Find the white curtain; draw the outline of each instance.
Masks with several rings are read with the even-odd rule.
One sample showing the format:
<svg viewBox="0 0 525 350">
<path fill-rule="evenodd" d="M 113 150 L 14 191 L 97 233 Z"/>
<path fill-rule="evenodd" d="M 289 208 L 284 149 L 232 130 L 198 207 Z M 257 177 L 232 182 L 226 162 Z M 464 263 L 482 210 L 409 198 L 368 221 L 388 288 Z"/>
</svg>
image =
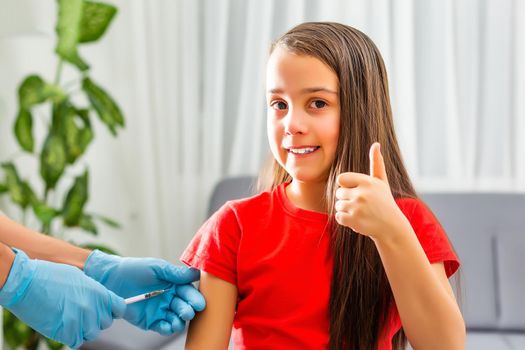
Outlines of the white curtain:
<svg viewBox="0 0 525 350">
<path fill-rule="evenodd" d="M 478 191 L 525 191 L 525 69 L 521 63 L 525 61 L 525 2 L 517 0 L 288 0 L 132 0 L 111 1 L 119 7 L 119 13 L 104 40 L 80 51 L 93 66 L 92 77 L 113 94 L 125 113 L 127 127 L 116 140 L 103 128 L 98 128 L 95 141 L 86 159 L 92 174 L 90 209 L 114 217 L 125 225 L 122 231 L 104 230 L 100 238 L 125 254 L 160 256 L 175 261 L 206 216 L 208 198 L 213 185 L 222 177 L 241 174 L 255 174 L 268 153 L 265 127 L 264 68 L 270 41 L 296 24 L 305 21 L 329 20 L 349 24 L 369 34 L 383 54 L 389 72 L 392 100 L 398 136 L 409 171 L 419 191 L 473 190 Z M 52 74 L 55 62 L 53 57 L 55 2 L 51 0 L 8 0 L 9 11 L 2 10 L 0 49 L 0 159 L 5 159 L 15 148 L 9 141 L 15 110 L 15 86 L 23 75 L 35 70 Z M 13 12 L 20 18 L 13 22 Z"/>
</svg>

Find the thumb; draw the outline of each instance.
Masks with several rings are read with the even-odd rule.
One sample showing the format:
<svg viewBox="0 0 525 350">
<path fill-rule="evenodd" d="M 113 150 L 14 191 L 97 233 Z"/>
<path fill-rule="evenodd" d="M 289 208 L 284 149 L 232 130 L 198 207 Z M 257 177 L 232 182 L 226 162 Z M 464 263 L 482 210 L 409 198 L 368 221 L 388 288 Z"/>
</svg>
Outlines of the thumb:
<svg viewBox="0 0 525 350">
<path fill-rule="evenodd" d="M 388 181 L 386 170 L 383 157 L 381 153 L 380 146 L 379 142 L 374 142 L 371 147 L 369 152 L 370 164 L 370 176 L 380 179 L 387 183 Z"/>
<path fill-rule="evenodd" d="M 108 290 L 109 296 L 110 296 L 111 308 L 112 314 L 114 318 L 121 318 L 123 317 L 126 310 L 126 306 L 125 302 L 123 298 Z"/>
<path fill-rule="evenodd" d="M 176 266 L 171 264 L 167 264 L 163 269 L 162 278 L 166 281 L 177 285 L 190 283 L 199 280 L 200 276 L 200 271 L 193 268 L 189 268 L 185 266 Z"/>
</svg>

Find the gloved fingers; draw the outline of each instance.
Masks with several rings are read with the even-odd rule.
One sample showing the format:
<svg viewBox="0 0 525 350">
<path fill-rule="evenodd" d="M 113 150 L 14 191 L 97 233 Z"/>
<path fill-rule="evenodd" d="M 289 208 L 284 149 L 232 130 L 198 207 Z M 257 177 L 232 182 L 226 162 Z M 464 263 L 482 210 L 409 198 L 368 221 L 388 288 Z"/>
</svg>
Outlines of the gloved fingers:
<svg viewBox="0 0 525 350">
<path fill-rule="evenodd" d="M 195 317 L 195 311 L 194 311 L 192 306 L 180 298 L 176 296 L 171 300 L 170 309 L 170 310 L 176 314 L 177 316 L 185 321 L 189 321 Z"/>
<path fill-rule="evenodd" d="M 71 344 L 66 344 L 69 348 L 73 349 L 77 349 L 78 348 L 82 345 L 85 340 L 77 340 L 79 341 L 75 341 L 75 343 Z"/>
<path fill-rule="evenodd" d="M 101 330 L 97 328 L 93 328 L 84 334 L 84 341 L 91 341 L 97 339 L 101 332 Z M 79 347 L 81 345 L 80 343 Z"/>
<path fill-rule="evenodd" d="M 199 280 L 200 276 L 200 271 L 196 269 L 183 266 L 176 266 L 171 264 L 167 264 L 159 270 L 160 275 L 159 277 L 169 282 L 177 285 L 190 283 Z"/>
<path fill-rule="evenodd" d="M 195 316 L 195 312 L 192 306 L 187 303 L 183 300 L 176 296 L 172 299 L 170 306 L 170 308 L 174 313 L 176 315 L 180 318 L 185 321 L 187 321 L 191 320 Z"/>
<path fill-rule="evenodd" d="M 201 311 L 205 309 L 206 303 L 204 298 L 202 294 L 191 284 L 185 284 L 177 286 L 176 290 L 178 297 L 187 303 L 196 311 Z"/>
<path fill-rule="evenodd" d="M 176 316 L 176 314 L 174 312 L 170 311 L 168 311 L 165 316 L 165 320 L 169 323 L 171 324 L 174 319 Z"/>
<path fill-rule="evenodd" d="M 106 329 L 110 327 L 112 325 L 113 321 L 113 316 L 111 315 L 100 315 L 100 328 L 102 329 Z"/>
<path fill-rule="evenodd" d="M 124 316 L 126 309 L 126 305 L 124 299 L 121 297 L 112 292 L 112 291 L 108 290 L 108 291 L 110 298 L 110 308 L 113 318 L 121 318 Z"/>
<path fill-rule="evenodd" d="M 174 332 L 173 328 L 171 323 L 166 321 L 167 320 L 160 320 L 154 323 L 153 323 L 149 329 L 158 333 L 162 335 L 167 336 L 172 335 Z"/>
<path fill-rule="evenodd" d="M 77 336 L 73 337 L 76 338 L 72 340 L 70 336 L 67 340 L 63 337 L 60 338 L 62 339 L 58 339 L 57 335 L 51 335 L 43 334 L 47 337 L 55 341 L 62 343 L 66 345 L 70 348 L 72 349 L 76 349 L 80 347 L 83 344 L 84 340 L 76 337 Z"/>
<path fill-rule="evenodd" d="M 171 324 L 172 328 L 175 333 L 179 333 L 183 332 L 186 326 L 186 322 L 180 318 L 175 315 L 175 316 L 171 322 Z"/>
<path fill-rule="evenodd" d="M 171 324 L 172 328 L 173 333 L 179 333 L 183 331 L 185 327 L 186 323 L 185 321 L 180 319 L 174 312 L 168 311 L 165 317 L 166 321 Z"/>
</svg>

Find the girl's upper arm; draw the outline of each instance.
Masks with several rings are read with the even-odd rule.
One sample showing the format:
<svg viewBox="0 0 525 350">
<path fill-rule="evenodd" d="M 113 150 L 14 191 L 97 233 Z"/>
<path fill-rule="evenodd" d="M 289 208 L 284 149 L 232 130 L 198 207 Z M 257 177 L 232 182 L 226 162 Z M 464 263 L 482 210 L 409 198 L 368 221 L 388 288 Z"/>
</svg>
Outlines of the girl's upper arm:
<svg viewBox="0 0 525 350">
<path fill-rule="evenodd" d="M 445 270 L 444 264 L 443 262 L 440 262 L 431 264 L 434 273 L 445 290 L 453 299 L 457 303 L 454 293 L 448 278 L 447 277 Z"/>
<path fill-rule="evenodd" d="M 202 271 L 200 280 L 199 289 L 204 296 L 206 301 L 206 308 L 202 312 L 198 313 L 190 323 L 186 341 L 186 349 L 211 349 L 223 350 L 228 348 L 237 301 L 237 290 L 236 286 L 210 274 Z"/>
</svg>

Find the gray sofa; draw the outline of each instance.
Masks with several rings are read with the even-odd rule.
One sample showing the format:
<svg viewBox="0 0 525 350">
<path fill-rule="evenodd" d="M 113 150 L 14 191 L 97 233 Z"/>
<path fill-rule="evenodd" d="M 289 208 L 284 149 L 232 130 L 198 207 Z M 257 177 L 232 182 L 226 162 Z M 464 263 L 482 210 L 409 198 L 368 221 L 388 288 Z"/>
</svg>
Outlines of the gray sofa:
<svg viewBox="0 0 525 350">
<path fill-rule="evenodd" d="M 462 263 L 459 282 L 460 286 L 456 293 L 461 304 L 468 331 L 466 350 L 511 350 L 525 349 L 525 304 L 523 300 L 525 293 L 525 274 L 521 269 L 525 261 L 525 194 L 499 193 L 425 193 L 420 196 L 434 212 L 444 227 Z M 151 332 L 144 332 L 130 326 L 122 321 L 103 332 L 99 340 L 84 344 L 83 349 L 142 350 L 175 350 L 184 348 L 184 333 L 168 338 L 159 336 Z M 254 177 L 237 177 L 223 180 L 216 186 L 209 205 L 209 214 L 214 213 L 226 200 L 245 197 L 254 192 Z"/>
</svg>

